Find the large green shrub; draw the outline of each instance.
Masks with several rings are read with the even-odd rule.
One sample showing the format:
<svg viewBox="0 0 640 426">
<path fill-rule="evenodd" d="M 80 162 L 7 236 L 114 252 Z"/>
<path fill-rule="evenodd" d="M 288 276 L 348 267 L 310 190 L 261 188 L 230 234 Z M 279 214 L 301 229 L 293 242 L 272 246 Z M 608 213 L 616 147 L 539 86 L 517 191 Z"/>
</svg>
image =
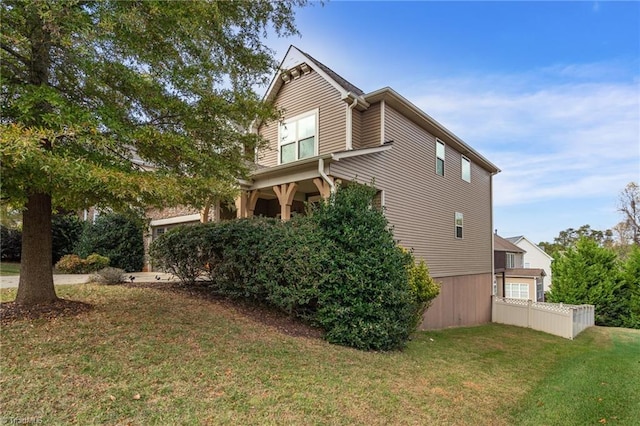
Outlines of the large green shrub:
<svg viewBox="0 0 640 426">
<path fill-rule="evenodd" d="M 396 244 L 387 220 L 381 211 L 371 206 L 376 192 L 375 188 L 365 185 L 353 184 L 339 189 L 327 203 L 320 203 L 313 211 L 311 217 L 324 239 L 335 244 L 332 261 L 333 267 L 329 269 L 320 289 L 316 320 L 326 331 L 326 338 L 331 342 L 355 347 L 360 349 L 389 350 L 403 347 L 415 327 L 416 302 L 410 286 L 407 266 L 411 264 L 412 258 Z"/>
<path fill-rule="evenodd" d="M 616 254 L 611 250 L 605 247 L 600 247 L 593 239 L 581 238 L 574 247 L 568 249 L 552 263 L 553 283 L 547 299 L 551 302 L 573 304 L 593 304 L 595 308 L 595 321 L 596 325 L 613 326 L 621 326 L 624 318 L 629 316 L 629 295 L 623 280 L 621 279 L 619 263 Z"/>
<path fill-rule="evenodd" d="M 291 315 L 305 318 L 324 329 L 326 339 L 331 342 L 367 350 L 389 350 L 403 347 L 418 323 L 425 309 L 438 292 L 438 286 L 430 279 L 425 263 L 416 264 L 411 254 L 401 249 L 395 242 L 387 221 L 382 212 L 371 207 L 375 190 L 368 186 L 355 184 L 339 190 L 330 200 L 315 207 L 307 217 L 295 217 L 286 223 L 275 219 L 256 218 L 176 228 L 154 241 L 150 252 L 155 263 L 190 284 L 206 277 L 213 291 L 233 297 L 264 301 Z"/>
<path fill-rule="evenodd" d="M 58 214 L 53 216 L 52 221 L 52 260 L 54 264 L 58 262 L 65 255 L 73 254 L 83 231 L 83 223 L 77 215 L 73 214 Z"/>
<path fill-rule="evenodd" d="M 640 329 L 640 247 L 636 245 L 633 245 L 622 268 L 622 277 L 624 284 L 628 290 L 629 294 L 629 311 L 623 320 L 622 326 L 632 328 Z"/>
<path fill-rule="evenodd" d="M 83 257 L 96 253 L 107 257 L 112 261 L 110 266 L 122 269 L 128 272 L 142 271 L 144 260 L 143 225 L 141 221 L 120 214 L 110 213 L 98 216 L 94 223 L 87 223 L 76 248 L 77 254 Z"/>
<path fill-rule="evenodd" d="M 2 261 L 19 262 L 21 259 L 21 249 L 22 235 L 20 230 L 0 225 L 0 258 Z"/>
</svg>

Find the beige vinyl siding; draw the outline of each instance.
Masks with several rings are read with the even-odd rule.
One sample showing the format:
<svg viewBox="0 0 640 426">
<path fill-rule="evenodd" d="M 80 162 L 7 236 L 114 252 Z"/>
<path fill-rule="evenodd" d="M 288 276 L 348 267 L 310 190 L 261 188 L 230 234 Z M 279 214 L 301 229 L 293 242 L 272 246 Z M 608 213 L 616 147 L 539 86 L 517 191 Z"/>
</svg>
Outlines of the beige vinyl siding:
<svg viewBox="0 0 640 426">
<path fill-rule="evenodd" d="M 352 148 L 357 149 L 361 146 L 362 142 L 362 113 L 354 108 L 352 111 Z M 346 131 L 345 136 L 346 138 Z"/>
<path fill-rule="evenodd" d="M 283 111 L 283 118 L 287 119 L 319 108 L 318 144 L 318 151 L 320 155 L 327 153 L 345 150 L 346 146 L 346 110 L 347 104 L 341 100 L 341 95 L 333 86 L 321 77 L 317 72 L 312 72 L 283 84 L 276 98 L 276 105 L 278 109 Z M 259 133 L 269 141 L 269 145 L 258 152 L 258 163 L 265 166 L 278 166 L 278 122 L 274 121 L 260 126 Z"/>
<path fill-rule="evenodd" d="M 491 322 L 491 288 L 492 278 L 491 274 L 480 274 L 467 276 L 445 277 L 438 280 L 441 284 L 440 294 L 424 314 L 420 329 L 440 329 L 448 327 L 477 325 Z"/>
<path fill-rule="evenodd" d="M 361 115 L 361 139 L 359 145 L 354 145 L 354 149 L 377 146 L 381 144 L 380 106 L 380 102 L 370 106 L 367 110 L 360 113 Z"/>
<path fill-rule="evenodd" d="M 413 249 L 416 256 L 426 261 L 433 276 L 440 277 L 491 273 L 492 250 L 490 173 L 472 162 L 471 167 L 471 184 L 461 179 L 460 153 L 447 144 L 445 163 L 445 177 L 437 176 L 435 169 L 435 138 L 392 108 L 387 105 L 385 111 L 385 137 L 394 142 L 391 150 L 381 153 L 345 159 L 331 164 L 331 174 L 342 179 L 357 179 L 361 182 L 370 182 L 375 176 L 375 184 L 378 189 L 385 191 L 385 213 L 394 228 L 394 234 L 402 246 Z M 464 213 L 463 239 L 455 239 L 454 212 Z"/>
</svg>

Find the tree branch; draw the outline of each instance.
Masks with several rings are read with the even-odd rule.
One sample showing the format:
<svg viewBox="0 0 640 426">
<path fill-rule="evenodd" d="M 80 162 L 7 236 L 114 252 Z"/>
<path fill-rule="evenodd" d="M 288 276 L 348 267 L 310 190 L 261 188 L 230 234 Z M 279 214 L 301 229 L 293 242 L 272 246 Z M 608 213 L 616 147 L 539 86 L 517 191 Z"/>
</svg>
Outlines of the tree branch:
<svg viewBox="0 0 640 426">
<path fill-rule="evenodd" d="M 12 49 L 12 47 L 4 43 L 0 42 L 0 48 L 1 48 L 16 58 L 25 65 L 29 66 L 31 62 L 28 58 L 23 56 L 17 52 Z"/>
</svg>

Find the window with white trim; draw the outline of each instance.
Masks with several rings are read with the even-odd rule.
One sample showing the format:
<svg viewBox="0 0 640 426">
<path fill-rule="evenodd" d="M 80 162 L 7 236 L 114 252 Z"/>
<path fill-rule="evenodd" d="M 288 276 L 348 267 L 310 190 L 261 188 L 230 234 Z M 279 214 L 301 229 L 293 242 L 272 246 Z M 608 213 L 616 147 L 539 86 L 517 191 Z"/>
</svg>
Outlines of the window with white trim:
<svg viewBox="0 0 640 426">
<path fill-rule="evenodd" d="M 279 164 L 282 164 L 298 160 L 315 156 L 318 150 L 317 143 L 317 125 L 318 109 L 304 114 L 302 114 L 282 122 L 279 127 L 278 143 L 279 153 Z"/>
<path fill-rule="evenodd" d="M 445 143 L 436 138 L 436 173 L 441 176 L 444 176 L 445 158 Z"/>
<path fill-rule="evenodd" d="M 506 268 L 515 268 L 516 258 L 515 260 L 516 256 L 515 253 L 506 253 Z"/>
<path fill-rule="evenodd" d="M 508 298 L 520 299 L 524 299 L 529 300 L 529 285 L 524 283 L 505 283 L 505 297 Z"/>
<path fill-rule="evenodd" d="M 467 182 L 471 182 L 471 163 L 469 159 L 463 155 L 461 157 L 461 179 Z"/>
<path fill-rule="evenodd" d="M 459 212 L 455 212 L 455 236 L 458 240 L 463 238 L 463 214 Z"/>
</svg>

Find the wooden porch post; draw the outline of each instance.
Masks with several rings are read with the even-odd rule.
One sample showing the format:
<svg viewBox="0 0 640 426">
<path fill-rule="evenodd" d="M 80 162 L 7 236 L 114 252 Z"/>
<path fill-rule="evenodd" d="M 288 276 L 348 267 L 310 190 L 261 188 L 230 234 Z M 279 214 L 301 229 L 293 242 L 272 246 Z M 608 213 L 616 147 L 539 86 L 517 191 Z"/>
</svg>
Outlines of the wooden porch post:
<svg viewBox="0 0 640 426">
<path fill-rule="evenodd" d="M 235 201 L 237 218 L 246 218 L 247 216 L 247 191 L 242 190 L 239 195 L 236 199 Z"/>
<path fill-rule="evenodd" d="M 247 206 L 247 217 L 253 217 L 256 205 L 259 195 L 258 190 L 248 191 Z"/>
<path fill-rule="evenodd" d="M 331 187 L 329 183 L 325 180 L 321 178 L 315 178 L 314 177 L 313 182 L 318 189 L 319 192 L 322 198 L 326 200 L 330 198 L 331 192 Z M 330 175 L 329 178 L 333 183 L 333 179 Z"/>
<path fill-rule="evenodd" d="M 279 201 L 281 208 L 281 220 L 285 221 L 290 219 L 291 215 L 291 207 L 293 200 L 298 184 L 294 182 L 295 183 L 284 184 L 273 186 L 273 190 L 277 197 Z"/>
</svg>

